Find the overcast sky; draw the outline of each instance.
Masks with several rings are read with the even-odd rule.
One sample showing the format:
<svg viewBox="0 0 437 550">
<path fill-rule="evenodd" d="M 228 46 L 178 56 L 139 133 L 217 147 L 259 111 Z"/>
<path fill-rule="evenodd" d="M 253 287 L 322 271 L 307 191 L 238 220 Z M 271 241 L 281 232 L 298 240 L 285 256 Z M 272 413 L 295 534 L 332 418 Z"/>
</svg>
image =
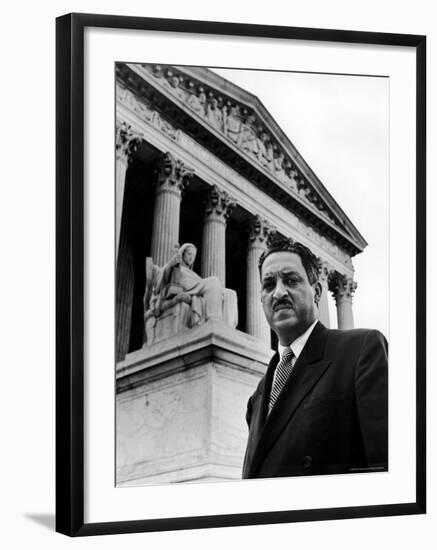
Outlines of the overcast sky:
<svg viewBox="0 0 437 550">
<path fill-rule="evenodd" d="M 369 244 L 363 252 L 352 259 L 358 286 L 354 299 L 355 327 L 377 328 L 388 336 L 388 236 L 389 223 L 388 122 L 389 82 L 387 78 L 343 75 L 328 75 L 238 70 L 212 69 L 220 75 L 257 96 Z M 330 300 L 331 327 L 337 327 L 335 304 Z"/>
</svg>

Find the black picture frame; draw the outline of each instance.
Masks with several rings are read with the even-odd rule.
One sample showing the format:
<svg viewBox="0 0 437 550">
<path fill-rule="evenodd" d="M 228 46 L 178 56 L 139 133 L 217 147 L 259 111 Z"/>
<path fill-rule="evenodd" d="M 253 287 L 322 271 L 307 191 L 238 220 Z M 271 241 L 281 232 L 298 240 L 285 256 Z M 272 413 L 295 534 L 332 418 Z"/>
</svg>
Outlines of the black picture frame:
<svg viewBox="0 0 437 550">
<path fill-rule="evenodd" d="M 426 380 L 425 376 L 426 340 L 426 257 L 425 158 L 426 146 L 426 36 L 289 27 L 87 14 L 67 14 L 56 20 L 56 182 L 56 228 L 56 274 L 57 278 L 56 301 L 56 531 L 71 536 L 77 536 L 280 523 L 417 514 L 426 512 Z M 320 509 L 154 519 L 92 523 L 84 523 L 84 176 L 84 31 L 85 27 L 146 30 L 252 37 L 291 39 L 412 47 L 416 53 L 416 324 L 416 500 L 404 503 Z"/>
</svg>

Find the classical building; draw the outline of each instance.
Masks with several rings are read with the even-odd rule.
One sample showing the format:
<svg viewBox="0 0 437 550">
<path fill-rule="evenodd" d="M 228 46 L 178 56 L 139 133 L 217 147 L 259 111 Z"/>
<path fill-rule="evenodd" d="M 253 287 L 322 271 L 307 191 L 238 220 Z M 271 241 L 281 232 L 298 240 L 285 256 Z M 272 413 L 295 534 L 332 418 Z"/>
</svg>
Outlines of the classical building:
<svg viewBox="0 0 437 550">
<path fill-rule="evenodd" d="M 329 327 L 328 292 L 335 297 L 338 328 L 353 328 L 352 297 L 356 287 L 353 277 L 352 257 L 364 249 L 366 242 L 287 137 L 258 98 L 207 69 L 145 64 L 117 63 L 116 68 L 116 240 L 117 262 L 116 285 L 117 485 L 240 478 L 247 433 L 245 422 L 246 402 L 266 368 L 276 342 L 264 318 L 260 300 L 258 261 L 271 230 L 306 244 L 319 258 L 323 294 L 319 306 L 321 320 Z M 197 250 L 194 265 L 177 264 L 173 276 L 165 266 L 183 243 L 192 243 Z M 191 286 L 183 282 L 188 273 Z"/>
</svg>

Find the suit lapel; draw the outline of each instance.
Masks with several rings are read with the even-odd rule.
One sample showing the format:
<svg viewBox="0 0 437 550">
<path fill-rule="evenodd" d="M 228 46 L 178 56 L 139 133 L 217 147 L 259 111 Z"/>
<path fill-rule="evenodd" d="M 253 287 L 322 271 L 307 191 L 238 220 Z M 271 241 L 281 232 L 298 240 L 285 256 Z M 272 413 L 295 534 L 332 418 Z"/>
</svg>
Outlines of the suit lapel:
<svg viewBox="0 0 437 550">
<path fill-rule="evenodd" d="M 276 352 L 270 362 L 265 375 L 262 388 L 253 405 L 253 409 L 251 423 L 250 448 L 251 454 L 256 449 L 263 430 L 266 419 L 273 375 L 277 364 L 279 360 L 279 353 Z"/>
<path fill-rule="evenodd" d="M 259 421 L 265 422 L 259 433 L 250 469 L 252 474 L 258 470 L 267 454 L 295 412 L 301 402 L 317 383 L 330 364 L 330 361 L 322 360 L 328 331 L 319 321 L 313 330 L 294 367 L 292 374 L 286 383 L 269 416 L 267 418 L 267 410 L 273 374 L 278 360 L 278 356 L 274 357 L 266 374 L 266 382 L 263 393 Z"/>
</svg>

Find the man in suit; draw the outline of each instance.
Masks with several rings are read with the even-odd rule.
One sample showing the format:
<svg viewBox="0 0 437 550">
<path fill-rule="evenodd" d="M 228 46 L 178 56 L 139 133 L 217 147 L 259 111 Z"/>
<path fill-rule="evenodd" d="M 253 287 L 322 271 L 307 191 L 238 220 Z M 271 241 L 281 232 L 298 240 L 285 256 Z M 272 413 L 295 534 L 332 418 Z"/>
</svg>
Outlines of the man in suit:
<svg viewBox="0 0 437 550">
<path fill-rule="evenodd" d="M 288 239 L 278 238 L 273 240 L 260 258 L 261 298 L 266 319 L 279 340 L 279 348 L 248 404 L 246 418 L 250 429 L 243 469 L 243 478 L 258 478 L 377 471 L 386 471 L 388 467 L 388 379 L 387 344 L 383 335 L 375 330 L 360 329 L 348 330 L 330 330 L 318 321 L 318 304 L 322 290 L 318 277 L 318 260 L 307 247 Z"/>
</svg>

